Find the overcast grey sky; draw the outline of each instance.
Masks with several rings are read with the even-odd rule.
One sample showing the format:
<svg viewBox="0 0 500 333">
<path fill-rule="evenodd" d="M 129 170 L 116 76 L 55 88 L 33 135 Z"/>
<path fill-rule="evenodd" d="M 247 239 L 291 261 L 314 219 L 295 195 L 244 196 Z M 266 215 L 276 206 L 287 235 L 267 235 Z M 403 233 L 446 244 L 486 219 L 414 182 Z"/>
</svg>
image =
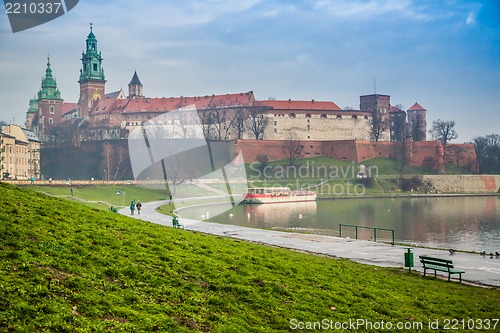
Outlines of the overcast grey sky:
<svg viewBox="0 0 500 333">
<path fill-rule="evenodd" d="M 65 102 L 77 102 L 79 92 L 78 79 L 82 53 L 91 22 L 103 57 L 107 93 L 122 88 L 127 92 L 127 85 L 136 69 L 144 87 L 144 94 L 149 97 L 189 96 L 243 92 L 253 90 L 257 98 L 332 100 L 341 107 L 359 107 L 359 95 L 373 93 L 376 77 L 376 93 L 391 95 L 391 102 L 408 108 L 417 101 L 428 110 L 428 123 L 436 119 L 455 120 L 459 137 L 455 142 L 470 141 L 473 137 L 500 132 L 500 5 L 498 1 L 479 0 L 475 1 L 359 0 L 272 0 L 142 1 L 122 0 L 105 1 L 83 0 L 72 10 L 60 18 L 31 29 L 13 34 L 4 10 L 0 15 L 0 120 L 23 124 L 29 100 L 39 90 L 49 52 L 53 71 Z"/>
</svg>

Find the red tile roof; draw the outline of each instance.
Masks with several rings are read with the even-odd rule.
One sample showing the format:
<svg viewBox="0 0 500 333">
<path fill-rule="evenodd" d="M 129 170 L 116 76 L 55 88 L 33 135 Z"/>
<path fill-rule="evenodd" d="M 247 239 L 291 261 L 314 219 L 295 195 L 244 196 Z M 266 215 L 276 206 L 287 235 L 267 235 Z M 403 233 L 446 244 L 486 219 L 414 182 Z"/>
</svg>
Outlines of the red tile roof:
<svg viewBox="0 0 500 333">
<path fill-rule="evenodd" d="M 317 101 L 313 100 L 309 101 L 280 100 L 264 100 L 256 102 L 257 105 L 270 107 L 274 109 L 285 110 L 330 110 L 341 111 L 342 109 L 337 105 L 333 102 L 323 101 Z"/>
<path fill-rule="evenodd" d="M 152 98 L 144 98 L 117 100 L 113 99 L 100 100 L 91 112 L 92 115 L 111 113 L 162 113 L 193 105 L 198 109 L 204 109 L 211 105 L 222 106 L 252 105 L 254 101 L 253 91 L 244 93 L 220 95 L 211 95 L 188 97 Z"/>
<path fill-rule="evenodd" d="M 61 112 L 63 115 L 77 108 L 78 104 L 76 103 L 68 103 L 66 102 L 62 104 Z"/>
<path fill-rule="evenodd" d="M 410 111 L 425 111 L 427 110 L 423 108 L 419 103 L 415 102 L 416 103 L 407 110 Z"/>
<path fill-rule="evenodd" d="M 397 107 L 391 105 L 389 111 L 390 112 L 404 112 L 403 110 Z"/>
</svg>

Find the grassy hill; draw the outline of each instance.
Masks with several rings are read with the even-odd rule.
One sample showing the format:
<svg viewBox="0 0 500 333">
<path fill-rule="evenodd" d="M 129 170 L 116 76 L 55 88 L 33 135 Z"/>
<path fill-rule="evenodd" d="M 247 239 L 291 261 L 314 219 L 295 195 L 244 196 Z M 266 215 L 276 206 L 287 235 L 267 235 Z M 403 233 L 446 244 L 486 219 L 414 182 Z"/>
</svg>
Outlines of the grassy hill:
<svg viewBox="0 0 500 333">
<path fill-rule="evenodd" d="M 0 183 L 0 197 L 3 201 L 0 216 L 0 331 L 15 332 L 104 332 L 281 332 L 290 331 L 290 322 L 331 320 L 335 323 L 364 318 L 373 322 L 423 322 L 425 328 L 429 320 L 449 318 L 472 319 L 499 318 L 500 291 L 462 285 L 406 273 L 399 269 L 387 269 L 259 245 L 247 242 L 162 227 L 68 201 Z"/>
<path fill-rule="evenodd" d="M 397 175 L 420 174 L 436 174 L 435 170 L 430 170 L 425 167 L 421 167 L 405 165 L 401 168 L 401 164 L 394 159 L 384 158 L 374 158 L 359 163 L 355 163 L 348 161 L 335 159 L 328 157 L 315 157 L 311 158 L 301 158 L 296 160 L 294 164 L 295 168 L 307 167 L 322 170 L 325 168 L 330 172 L 337 168 L 346 174 L 342 178 L 352 178 L 352 172 L 354 169 L 354 176 L 359 170 L 359 165 L 363 164 L 367 169 L 371 169 L 374 175 Z M 270 178 L 264 177 L 258 170 L 258 162 L 252 165 L 247 163 L 247 175 L 251 178 Z M 470 173 L 465 169 L 452 164 L 446 164 L 447 174 L 465 174 Z M 288 166 L 289 160 L 278 160 L 276 161 L 270 161 L 266 164 L 270 167 L 275 167 L 279 166 L 284 167 Z M 323 174 L 318 176 L 309 176 L 306 178 L 325 178 Z M 302 175 L 298 178 L 304 178 Z"/>
</svg>

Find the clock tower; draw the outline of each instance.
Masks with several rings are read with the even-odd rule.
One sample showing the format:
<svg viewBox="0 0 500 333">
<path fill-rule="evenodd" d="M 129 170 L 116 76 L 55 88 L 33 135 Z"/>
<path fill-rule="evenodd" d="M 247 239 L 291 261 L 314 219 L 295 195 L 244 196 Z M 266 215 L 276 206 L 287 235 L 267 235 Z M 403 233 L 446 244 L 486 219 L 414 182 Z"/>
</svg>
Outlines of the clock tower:
<svg viewBox="0 0 500 333">
<path fill-rule="evenodd" d="M 102 60 L 101 52 L 98 50 L 96 38 L 92 30 L 92 24 L 90 24 L 90 32 L 86 40 L 86 51 L 81 55 L 82 67 L 80 70 L 79 85 L 80 83 L 80 96 L 78 104 L 80 111 L 80 117 L 84 118 L 88 117 L 89 112 L 96 103 L 104 97 L 106 82 L 102 65 Z"/>
</svg>

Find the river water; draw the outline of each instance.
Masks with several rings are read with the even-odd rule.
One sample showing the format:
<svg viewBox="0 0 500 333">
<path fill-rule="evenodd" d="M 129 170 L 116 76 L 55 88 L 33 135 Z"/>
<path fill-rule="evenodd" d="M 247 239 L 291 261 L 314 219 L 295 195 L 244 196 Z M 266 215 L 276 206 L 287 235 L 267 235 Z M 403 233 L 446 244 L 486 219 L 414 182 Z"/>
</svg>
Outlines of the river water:
<svg viewBox="0 0 500 333">
<path fill-rule="evenodd" d="M 208 219 L 213 222 L 250 227 L 314 233 L 339 236 L 339 224 L 346 224 L 395 229 L 395 243 L 399 242 L 425 246 L 482 252 L 500 252 L 500 196 L 468 196 L 464 197 L 370 198 L 319 200 L 315 202 L 250 205 L 241 204 L 223 214 Z M 205 218 L 207 207 L 200 206 L 183 210 L 179 213 L 184 217 L 199 219 Z M 374 236 L 372 229 L 359 229 L 357 238 L 368 240 Z M 355 237 L 354 228 L 343 226 L 342 237 Z M 387 231 L 377 231 L 377 239 L 391 240 L 391 233 Z"/>
</svg>

